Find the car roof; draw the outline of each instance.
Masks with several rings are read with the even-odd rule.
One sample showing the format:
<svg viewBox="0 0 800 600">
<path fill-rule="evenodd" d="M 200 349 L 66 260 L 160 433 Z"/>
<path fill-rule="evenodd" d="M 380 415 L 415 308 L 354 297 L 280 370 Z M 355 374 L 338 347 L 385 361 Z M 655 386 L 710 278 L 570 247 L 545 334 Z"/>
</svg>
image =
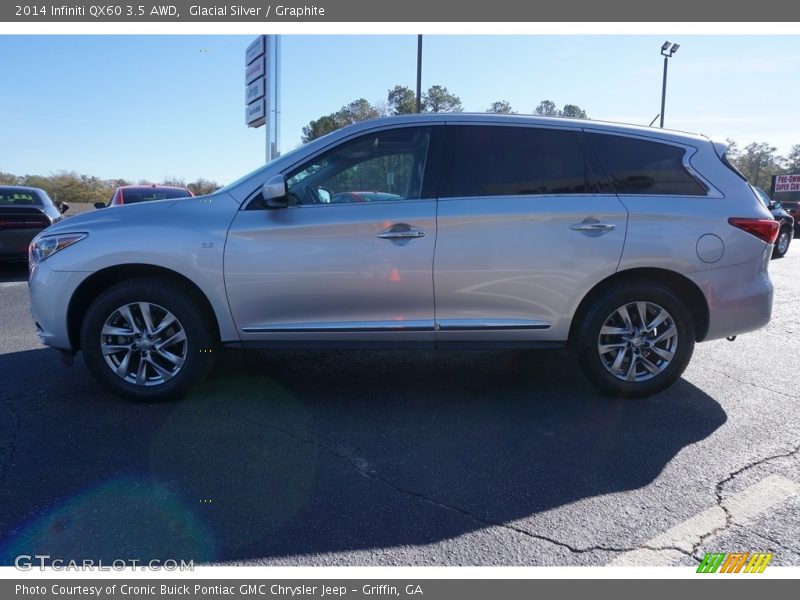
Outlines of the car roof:
<svg viewBox="0 0 800 600">
<path fill-rule="evenodd" d="M 134 184 L 130 185 L 120 186 L 116 189 L 120 190 L 133 189 L 169 189 L 184 190 L 188 190 L 188 188 L 179 186 L 162 185 L 156 184 Z"/>
<path fill-rule="evenodd" d="M 46 194 L 44 190 L 40 188 L 29 186 L 7 185 L 0 185 L 0 189 L 20 191 L 29 192 L 41 193 Z"/>
<path fill-rule="evenodd" d="M 424 123 L 428 122 L 465 123 L 522 124 L 604 131 L 650 137 L 681 142 L 708 142 L 710 138 L 701 134 L 641 125 L 598 120 L 516 114 L 478 113 L 459 112 L 457 113 L 430 113 L 390 116 L 357 123 L 338 130 L 340 132 L 354 132 L 361 129 L 366 130 L 389 125 L 415 122 Z"/>
</svg>

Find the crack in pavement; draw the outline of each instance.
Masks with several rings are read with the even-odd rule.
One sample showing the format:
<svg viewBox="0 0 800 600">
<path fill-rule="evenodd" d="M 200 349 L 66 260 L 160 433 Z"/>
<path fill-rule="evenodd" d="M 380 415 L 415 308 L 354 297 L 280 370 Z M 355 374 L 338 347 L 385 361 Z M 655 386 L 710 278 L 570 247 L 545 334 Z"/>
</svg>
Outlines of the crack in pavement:
<svg viewBox="0 0 800 600">
<path fill-rule="evenodd" d="M 400 495 L 410 497 L 416 500 L 465 517 L 477 523 L 483 527 L 498 527 L 534 539 L 546 542 L 565 549 L 572 553 L 580 554 L 603 551 L 618 553 L 623 553 L 639 550 L 650 550 L 656 552 L 673 550 L 694 559 L 691 553 L 682 548 L 670 545 L 660 546 L 649 545 L 645 544 L 631 547 L 622 547 L 603 545 L 597 545 L 582 547 L 577 547 L 551 537 L 531 532 L 511 524 L 500 521 L 487 520 L 465 509 L 429 497 L 422 493 L 405 488 L 377 473 L 368 469 L 351 457 L 315 440 L 309 440 L 291 431 L 275 425 L 263 423 L 249 419 L 241 419 L 246 422 L 275 430 L 297 441 L 314 447 L 344 462 L 361 475 L 369 479 L 378 481 L 389 487 Z"/>
<path fill-rule="evenodd" d="M 796 400 L 800 400 L 800 396 L 777 390 L 773 388 L 755 383 L 751 381 L 740 379 L 735 376 L 728 373 L 711 368 L 707 368 L 706 371 L 712 372 L 725 377 L 743 385 L 748 385 L 760 389 L 771 392 L 784 397 Z"/>
<path fill-rule="evenodd" d="M 790 554 L 800 557 L 800 553 L 796 550 L 789 548 L 785 546 L 780 542 L 769 536 L 763 533 L 759 532 L 753 532 L 756 536 L 764 539 L 774 544 L 783 551 L 787 552 Z"/>
<path fill-rule="evenodd" d="M 730 473 L 715 485 L 716 506 L 720 508 L 724 513 L 725 521 L 724 525 L 712 529 L 701 536 L 696 544 L 692 547 L 691 554 L 697 561 L 701 558 L 696 554 L 701 546 L 705 541 L 722 533 L 728 530 L 735 524 L 731 511 L 725 504 L 725 500 L 723 496 L 724 487 L 738 476 L 747 471 L 777 459 L 784 458 L 790 458 L 800 453 L 800 443 L 794 449 L 789 451 L 775 454 L 750 462 L 735 471 Z"/>
</svg>

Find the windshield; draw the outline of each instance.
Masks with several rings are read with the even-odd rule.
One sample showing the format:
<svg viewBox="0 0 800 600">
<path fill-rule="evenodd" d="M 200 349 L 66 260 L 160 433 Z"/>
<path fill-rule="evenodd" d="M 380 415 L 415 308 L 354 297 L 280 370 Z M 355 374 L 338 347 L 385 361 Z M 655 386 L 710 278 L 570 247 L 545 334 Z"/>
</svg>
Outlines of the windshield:
<svg viewBox="0 0 800 600">
<path fill-rule="evenodd" d="M 227 192 L 231 189 L 237 186 L 249 178 L 258 173 L 274 162 L 286 158 L 290 158 L 301 150 L 306 148 L 305 144 L 297 147 L 260 167 L 246 174 L 232 182 L 219 189 L 218 192 Z"/>
</svg>

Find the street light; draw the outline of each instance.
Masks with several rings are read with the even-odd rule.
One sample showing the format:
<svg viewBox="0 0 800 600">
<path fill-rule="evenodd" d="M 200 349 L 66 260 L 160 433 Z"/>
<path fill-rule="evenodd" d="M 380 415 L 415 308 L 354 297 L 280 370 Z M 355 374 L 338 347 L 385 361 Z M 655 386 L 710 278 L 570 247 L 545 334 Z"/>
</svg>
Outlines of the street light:
<svg viewBox="0 0 800 600">
<path fill-rule="evenodd" d="M 416 92 L 416 112 L 421 113 L 421 85 L 422 63 L 422 34 L 418 34 L 417 61 L 417 69 Z"/>
<path fill-rule="evenodd" d="M 672 57 L 675 52 L 679 49 L 680 45 L 669 41 L 665 41 L 661 48 L 661 55 L 664 56 L 663 80 L 662 85 L 662 98 L 661 103 L 660 126 L 662 129 L 664 126 L 665 99 L 666 91 L 667 73 L 668 63 L 668 59 Z"/>
</svg>

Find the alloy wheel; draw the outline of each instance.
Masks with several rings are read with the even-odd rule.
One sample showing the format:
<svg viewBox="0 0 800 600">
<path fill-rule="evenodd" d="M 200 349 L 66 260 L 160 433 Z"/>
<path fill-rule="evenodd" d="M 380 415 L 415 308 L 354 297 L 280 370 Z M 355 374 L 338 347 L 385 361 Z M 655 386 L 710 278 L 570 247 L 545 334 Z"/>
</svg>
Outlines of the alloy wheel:
<svg viewBox="0 0 800 600">
<path fill-rule="evenodd" d="M 147 302 L 133 302 L 120 307 L 112 312 L 103 325 L 101 332 L 101 350 L 107 366 L 119 377 L 127 382 L 142 386 L 154 386 L 162 384 L 176 376 L 186 361 L 188 350 L 187 337 L 183 326 L 172 313 L 159 305 Z"/>
<path fill-rule="evenodd" d="M 607 370 L 618 379 L 625 381 L 636 382 L 649 380 L 663 372 L 671 363 L 678 347 L 678 332 L 674 319 L 667 310 L 655 303 L 644 301 L 634 301 L 622 305 L 607 317 L 600 330 L 597 347 L 602 363 Z"/>
</svg>

